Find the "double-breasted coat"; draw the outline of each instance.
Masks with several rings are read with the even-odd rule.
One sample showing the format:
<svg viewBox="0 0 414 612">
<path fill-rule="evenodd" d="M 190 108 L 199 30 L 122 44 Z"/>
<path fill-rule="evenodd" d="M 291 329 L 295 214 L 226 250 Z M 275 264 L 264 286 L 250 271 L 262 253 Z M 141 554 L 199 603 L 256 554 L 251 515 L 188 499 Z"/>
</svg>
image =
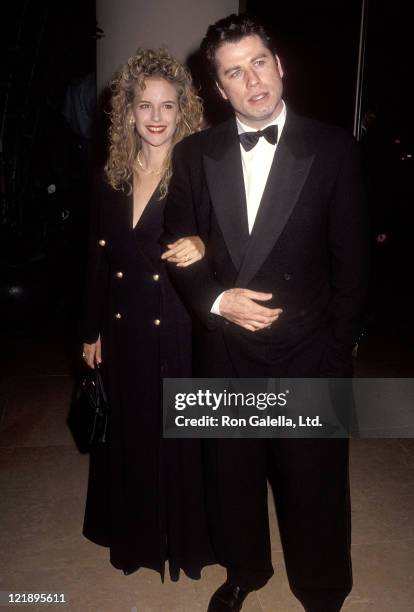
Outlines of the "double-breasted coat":
<svg viewBox="0 0 414 612">
<path fill-rule="evenodd" d="M 109 442 L 92 449 L 84 529 L 84 535 L 96 543 L 109 547 L 111 564 L 129 574 L 142 566 L 154 569 L 164 575 L 164 563 L 168 558 L 171 577 L 177 580 L 181 568 L 191 577 L 198 577 L 202 567 L 213 560 L 206 528 L 199 442 L 195 440 L 163 440 L 162 435 L 161 386 L 163 377 L 191 376 L 191 320 L 171 284 L 162 260 L 159 239 L 161 234 L 165 199 L 160 199 L 158 189 L 148 203 L 137 225 L 133 228 L 133 198 L 124 191 L 116 191 L 108 184 L 103 173 L 95 180 L 85 302 L 82 326 L 82 341 L 94 343 L 100 333 L 102 345 L 102 369 L 110 403 Z"/>
</svg>

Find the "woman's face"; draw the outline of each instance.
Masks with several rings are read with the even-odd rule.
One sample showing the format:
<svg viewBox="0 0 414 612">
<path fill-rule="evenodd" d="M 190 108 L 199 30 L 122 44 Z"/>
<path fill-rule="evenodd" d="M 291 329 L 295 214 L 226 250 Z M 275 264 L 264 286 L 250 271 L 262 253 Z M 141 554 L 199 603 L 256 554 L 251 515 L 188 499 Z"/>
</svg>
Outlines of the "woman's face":
<svg viewBox="0 0 414 612">
<path fill-rule="evenodd" d="M 152 146 L 160 146 L 171 143 L 177 125 L 179 112 L 177 91 L 173 84 L 164 79 L 152 77 L 145 80 L 145 89 L 136 88 L 134 101 L 132 107 L 132 111 L 135 122 L 136 129 L 142 140 Z"/>
</svg>

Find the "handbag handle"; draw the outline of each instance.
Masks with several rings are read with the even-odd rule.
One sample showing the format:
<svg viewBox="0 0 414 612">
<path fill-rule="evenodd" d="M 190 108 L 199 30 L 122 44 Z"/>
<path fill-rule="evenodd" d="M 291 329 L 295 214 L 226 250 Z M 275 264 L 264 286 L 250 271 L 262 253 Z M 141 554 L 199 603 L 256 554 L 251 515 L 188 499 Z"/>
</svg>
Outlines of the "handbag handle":
<svg viewBox="0 0 414 612">
<path fill-rule="evenodd" d="M 98 364 L 95 368 L 95 379 L 96 389 L 97 403 L 100 409 L 101 408 L 101 404 L 100 400 L 102 399 L 103 406 L 102 407 L 104 412 L 106 413 L 108 408 L 108 402 L 106 394 L 103 383 L 102 376 L 99 370 Z"/>
<path fill-rule="evenodd" d="M 95 389 L 96 403 L 97 409 L 96 414 L 95 421 L 91 438 L 92 440 L 95 434 L 95 430 L 97 423 L 97 417 L 99 413 L 103 418 L 103 429 L 100 434 L 98 441 L 105 443 L 107 440 L 108 418 L 108 403 L 106 394 L 103 383 L 102 376 L 99 370 L 99 366 L 97 364 L 94 370 L 95 376 Z"/>
</svg>

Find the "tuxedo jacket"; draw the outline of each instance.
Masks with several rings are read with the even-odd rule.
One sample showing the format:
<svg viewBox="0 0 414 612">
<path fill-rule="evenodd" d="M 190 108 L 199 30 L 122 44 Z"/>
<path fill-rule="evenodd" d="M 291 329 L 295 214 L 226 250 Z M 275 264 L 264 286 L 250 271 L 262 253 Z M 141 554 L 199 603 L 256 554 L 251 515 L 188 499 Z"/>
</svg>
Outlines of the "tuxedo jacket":
<svg viewBox="0 0 414 612">
<path fill-rule="evenodd" d="M 299 116 L 288 109 L 286 122 L 280 138 L 251 234 L 248 230 L 247 209 L 240 147 L 235 119 L 190 136 L 175 147 L 173 155 L 173 173 L 165 210 L 165 243 L 182 236 L 198 234 L 206 245 L 206 254 L 202 260 L 186 268 L 169 267 L 174 283 L 198 322 L 195 327 L 196 355 L 195 373 L 206 376 L 347 376 L 352 374 L 352 349 L 358 335 L 367 286 L 368 231 L 365 203 L 358 148 L 352 137 L 341 129 Z M 210 312 L 214 300 L 223 291 L 235 287 L 272 293 L 272 299 L 260 304 L 283 308 L 283 314 L 271 327 L 260 331 L 250 332 Z"/>
</svg>

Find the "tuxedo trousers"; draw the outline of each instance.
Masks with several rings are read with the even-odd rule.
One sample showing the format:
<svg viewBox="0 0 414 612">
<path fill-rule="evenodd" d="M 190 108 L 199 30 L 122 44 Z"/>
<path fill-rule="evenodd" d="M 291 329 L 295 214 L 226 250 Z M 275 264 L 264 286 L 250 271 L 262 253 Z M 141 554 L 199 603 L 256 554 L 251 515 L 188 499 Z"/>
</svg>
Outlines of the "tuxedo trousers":
<svg viewBox="0 0 414 612">
<path fill-rule="evenodd" d="M 290 587 L 308 610 L 339 610 L 335 601 L 343 600 L 352 587 L 350 505 L 347 439 L 211 439 L 203 441 L 206 462 L 208 521 L 217 560 L 228 569 L 228 577 L 231 582 L 249 590 L 261 589 L 273 574 L 268 514 L 268 482 L 273 493 L 280 535 Z M 312 607 L 314 598 L 324 601 L 333 600 L 332 607 Z"/>
<path fill-rule="evenodd" d="M 273 494 L 279 530 L 290 588 L 308 612 L 337 612 L 352 587 L 350 490 L 349 481 L 349 440 L 345 438 L 307 438 L 203 439 L 209 529 L 216 558 L 228 570 L 228 579 L 234 584 L 249 590 L 255 590 L 263 587 L 273 574 L 268 513 L 268 490 Z M 304 340 L 292 353 L 290 361 L 284 356 L 280 363 L 264 365 L 241 344 L 233 347 L 225 333 L 215 332 L 198 336 L 197 361 L 201 375 L 205 377 L 319 377 L 329 334 L 323 329 Z"/>
</svg>

